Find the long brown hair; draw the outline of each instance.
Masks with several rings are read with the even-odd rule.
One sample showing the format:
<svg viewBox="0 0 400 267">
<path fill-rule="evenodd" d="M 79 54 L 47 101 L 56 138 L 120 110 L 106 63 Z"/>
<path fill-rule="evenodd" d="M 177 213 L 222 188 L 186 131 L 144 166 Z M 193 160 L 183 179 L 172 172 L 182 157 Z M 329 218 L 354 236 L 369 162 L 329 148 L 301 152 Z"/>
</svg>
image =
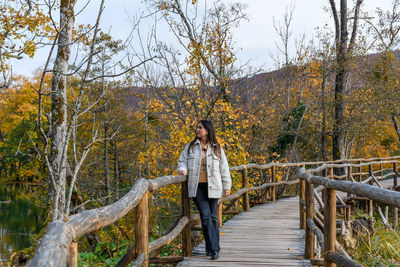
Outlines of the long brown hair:
<svg viewBox="0 0 400 267">
<path fill-rule="evenodd" d="M 213 152 L 220 160 L 221 158 L 221 147 L 216 138 L 215 131 L 213 124 L 210 121 L 206 120 L 200 120 L 199 123 L 201 123 L 203 126 L 208 132 L 207 138 L 207 142 L 212 146 Z M 198 138 L 196 134 L 196 137 L 190 142 L 188 150 L 188 153 Z"/>
</svg>

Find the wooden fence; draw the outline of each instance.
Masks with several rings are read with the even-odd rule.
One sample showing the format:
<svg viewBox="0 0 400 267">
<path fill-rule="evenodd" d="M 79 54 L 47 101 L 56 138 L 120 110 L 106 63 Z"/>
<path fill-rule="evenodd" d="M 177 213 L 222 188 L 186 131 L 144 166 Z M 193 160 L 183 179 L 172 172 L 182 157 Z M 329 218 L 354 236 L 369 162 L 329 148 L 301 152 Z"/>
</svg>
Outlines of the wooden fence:
<svg viewBox="0 0 400 267">
<path fill-rule="evenodd" d="M 342 248 L 336 240 L 337 230 L 337 208 L 342 212 L 345 221 L 350 220 L 351 206 L 346 204 L 340 196 L 336 194 L 336 190 L 347 192 L 347 200 L 355 199 L 367 202 L 369 216 L 373 217 L 374 201 L 381 205 L 386 205 L 386 216 L 384 216 L 380 206 L 377 209 L 378 213 L 387 228 L 397 231 L 398 225 L 398 209 L 400 206 L 400 193 L 393 190 L 399 190 L 398 181 L 399 174 L 398 169 L 399 162 L 397 157 L 393 157 L 374 161 L 356 161 L 357 163 L 348 162 L 340 164 L 335 163 L 325 164 L 317 168 L 307 170 L 301 167 L 298 171 L 298 175 L 300 179 L 300 227 L 306 230 L 306 239 L 305 258 L 310 259 L 312 263 L 327 266 L 363 266 L 353 261 Z M 393 176 L 393 186 L 391 190 L 382 188 L 380 181 L 390 176 Z M 323 252 L 324 259 L 315 259 L 315 247 L 319 247 Z M 393 217 L 391 226 L 387 215 L 388 206 L 393 207 Z M 334 168 L 345 170 L 345 175 L 334 176 Z M 319 209 L 315 209 L 315 201 L 319 204 Z M 319 245 L 314 244 L 316 236 Z M 322 199 L 318 194 L 322 190 Z M 379 187 L 371 185 L 375 182 Z M 320 185 L 315 190 L 314 185 Z"/>
<path fill-rule="evenodd" d="M 187 176 L 166 176 L 147 180 L 143 178 L 138 179 L 128 193 L 116 202 L 110 205 L 96 209 L 88 210 L 81 213 L 65 217 L 63 221 L 57 220 L 50 223 L 44 236 L 40 239 L 38 247 L 30 266 L 77 266 L 78 247 L 76 242 L 81 236 L 114 223 L 133 209 L 135 210 L 135 243 L 120 260 L 117 266 L 126 266 L 134 260 L 134 266 L 146 266 L 150 263 L 164 263 L 181 261 L 183 257 L 191 255 L 191 233 L 193 221 L 191 221 L 190 199 L 188 197 L 187 182 Z M 324 171 L 337 166 L 350 168 L 358 166 L 360 180 L 364 174 L 361 167 L 376 164 L 384 165 L 390 162 L 396 164 L 400 156 L 382 159 L 359 159 L 324 162 L 278 163 L 271 163 L 263 165 L 249 164 L 230 168 L 231 172 L 241 171 L 242 188 L 229 196 L 225 197 L 220 200 L 218 209 L 220 226 L 222 223 L 222 214 L 235 214 L 239 211 L 228 211 L 230 206 L 241 197 L 243 210 L 247 212 L 250 208 L 249 192 L 257 191 L 269 195 L 269 201 L 276 201 L 277 186 L 283 186 L 300 184 L 298 192 L 300 192 L 300 210 L 307 206 L 307 210 L 313 210 L 310 203 L 309 207 L 304 201 L 307 191 L 313 183 L 319 183 L 328 188 L 328 199 L 332 199 L 332 189 L 338 189 L 331 186 L 332 182 L 351 182 L 328 180 L 326 183 L 327 178 L 312 176 L 314 172 Z M 148 208 L 149 194 L 167 185 L 181 184 L 182 192 L 182 215 L 175 227 L 166 235 L 149 243 L 148 228 L 149 213 Z M 172 242 L 180 234 L 182 234 L 182 256 L 174 257 L 149 258 L 149 253 L 154 250 Z M 262 184 L 249 186 L 248 173 L 250 169 L 259 170 L 269 170 L 269 179 Z M 277 169 L 285 169 L 288 175 L 290 169 L 297 169 L 303 167 L 298 175 L 302 179 L 289 179 L 289 175 L 281 181 L 277 181 Z M 396 194 L 389 202 L 382 202 L 398 207 L 400 202 L 400 193 L 389 191 Z M 330 248 L 325 255 L 325 258 L 334 260 L 338 255 L 332 250 L 331 246 L 325 245 L 325 249 Z M 308 217 L 301 214 L 300 218 L 302 227 L 305 228 L 304 223 L 309 218 L 313 218 L 312 213 Z M 387 195 L 376 194 L 381 197 L 369 196 L 369 198 L 379 201 L 387 199 Z M 312 172 L 305 172 L 305 168 L 319 167 Z M 225 211 L 222 210 L 224 202 L 229 202 Z M 334 231 L 328 226 L 324 230 Z M 324 238 L 331 243 L 332 239 Z M 356 193 L 364 195 L 358 191 L 354 189 Z M 369 182 L 376 176 L 372 175 Z M 308 202 L 313 201 L 307 196 Z M 266 202 L 265 196 L 261 202 Z M 317 236 L 322 234 L 315 231 Z M 324 206 L 331 208 L 331 204 Z M 346 192 L 344 186 L 340 187 Z M 307 242 L 307 248 L 311 247 Z"/>
</svg>

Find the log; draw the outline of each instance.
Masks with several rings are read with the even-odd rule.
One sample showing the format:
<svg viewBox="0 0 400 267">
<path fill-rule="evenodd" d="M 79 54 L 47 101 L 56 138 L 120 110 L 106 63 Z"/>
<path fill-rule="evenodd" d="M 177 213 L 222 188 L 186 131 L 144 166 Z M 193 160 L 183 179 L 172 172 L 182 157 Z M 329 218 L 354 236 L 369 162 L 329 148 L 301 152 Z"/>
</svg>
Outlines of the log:
<svg viewBox="0 0 400 267">
<path fill-rule="evenodd" d="M 135 208 L 135 227 L 134 231 L 135 235 L 135 243 L 132 247 L 128 248 L 124 256 L 120 259 L 116 265 L 116 267 L 125 267 L 129 265 L 134 259 L 136 255 L 144 254 L 143 265 L 148 266 L 148 215 L 148 192 L 146 192 L 142 198 L 139 203 Z"/>
<path fill-rule="evenodd" d="M 377 184 L 379 188 L 382 188 L 382 186 L 374 175 L 370 176 L 372 177 L 376 184 Z"/>
<path fill-rule="evenodd" d="M 154 179 L 148 180 L 149 185 L 148 186 L 149 193 L 157 190 L 167 185 L 174 184 L 178 184 L 187 181 L 187 177 L 186 174 L 184 177 L 183 175 L 175 176 L 169 175 L 171 176 L 167 176 L 159 177 Z"/>
<path fill-rule="evenodd" d="M 234 199 L 238 198 L 244 194 L 244 193 L 252 191 L 259 190 L 276 185 L 291 185 L 299 183 L 299 179 L 294 180 L 284 182 L 266 183 L 262 185 L 254 187 L 248 188 L 243 188 L 232 194 L 226 197 L 223 197 L 220 201 L 224 202 L 233 200 Z"/>
<path fill-rule="evenodd" d="M 306 186 L 305 190 L 306 194 L 306 216 L 307 220 L 310 219 L 311 221 L 314 216 L 314 187 L 312 183 L 306 182 Z M 305 257 L 306 259 L 310 259 L 314 258 L 314 232 L 308 227 L 306 227 L 306 231 L 305 250 Z M 306 223 L 306 221 L 303 222 Z"/>
<path fill-rule="evenodd" d="M 353 166 L 357 167 L 371 165 L 370 161 L 385 160 L 379 163 L 386 164 L 395 162 L 399 162 L 400 156 L 394 156 L 392 157 L 381 158 L 359 159 L 350 159 L 331 161 L 306 162 L 292 163 L 270 163 L 262 165 L 254 164 L 254 163 L 243 165 L 232 167 L 230 169 L 231 172 L 236 171 L 240 171 L 246 168 L 248 169 L 253 168 L 263 170 L 271 168 L 272 166 L 284 168 L 287 167 L 296 167 L 309 166 L 322 165 L 313 171 L 323 171 L 326 167 L 340 167 L 340 168 L 344 167 Z M 360 162 L 363 161 L 366 163 L 355 164 L 351 164 L 348 162 Z"/>
<path fill-rule="evenodd" d="M 145 257 L 144 259 L 143 266 L 147 267 L 148 265 L 149 242 L 148 244 L 149 238 L 149 232 L 148 225 L 149 221 L 148 202 L 148 197 L 149 193 L 146 192 L 138 204 L 135 208 L 135 242 L 134 247 L 135 251 L 135 255 L 139 255 L 143 253 Z M 128 266 L 128 265 L 132 259 L 129 259 L 126 265 L 122 264 L 118 266 Z M 123 262 L 125 255 L 119 262 Z"/>
<path fill-rule="evenodd" d="M 368 201 L 368 213 L 370 217 L 373 217 L 373 201 L 374 200 L 370 199 Z"/>
<path fill-rule="evenodd" d="M 155 240 L 148 244 L 148 252 L 150 252 L 166 245 L 172 242 L 182 231 L 189 221 L 189 220 L 186 216 L 181 218 L 174 229 L 172 230 L 166 235 L 156 240 Z"/>
<path fill-rule="evenodd" d="M 222 215 L 223 211 L 223 205 L 221 201 L 221 200 L 220 198 L 218 205 L 218 222 L 219 228 L 222 228 L 223 223 L 223 219 Z"/>
<path fill-rule="evenodd" d="M 378 213 L 382 221 L 385 226 L 386 227 L 393 231 L 393 229 L 390 225 L 386 218 L 383 214 L 381 208 L 382 207 L 378 207 Z"/>
<path fill-rule="evenodd" d="M 243 194 L 243 209 L 244 211 L 248 211 L 250 210 L 249 197 L 248 191 Z M 242 172 L 242 188 L 248 188 L 248 184 L 247 169 L 243 169 Z"/>
<path fill-rule="evenodd" d="M 365 180 L 360 183 L 365 184 L 370 183 L 373 179 L 370 175 L 366 180 Z"/>
<path fill-rule="evenodd" d="M 322 213 L 317 210 L 315 210 L 316 216 L 322 221 L 324 221 L 324 216 L 321 214 Z"/>
<path fill-rule="evenodd" d="M 324 237 L 322 232 L 313 221 L 311 218 L 307 218 L 307 227 L 314 233 L 317 238 L 317 239 L 322 251 L 324 251 Z"/>
<path fill-rule="evenodd" d="M 72 242 L 69 247 L 68 250 L 67 267 L 77 267 L 78 265 L 78 243 L 76 242 Z"/>
<path fill-rule="evenodd" d="M 181 261 L 183 261 L 184 257 L 182 256 L 163 256 L 165 257 L 150 258 L 149 261 L 150 263 L 157 264 L 175 263 L 177 263 Z"/>
<path fill-rule="evenodd" d="M 319 228 L 323 230 L 324 229 L 323 220 L 321 221 L 315 214 L 314 218 L 313 218 Z"/>
<path fill-rule="evenodd" d="M 343 168 L 351 166 L 354 167 L 359 167 L 361 168 L 365 166 L 369 166 L 377 163 L 375 162 L 364 162 L 366 163 L 352 164 L 348 163 L 336 164 L 323 164 L 319 167 L 311 170 L 309 171 L 313 173 L 318 173 L 325 169 L 330 168 Z M 389 160 L 385 161 L 382 161 L 383 164 L 391 164 L 399 162 L 398 160 Z M 361 174 L 361 171 L 360 172 Z"/>
<path fill-rule="evenodd" d="M 300 229 L 306 229 L 306 221 L 305 205 L 306 207 L 305 199 L 306 189 L 305 185 L 306 181 L 303 179 L 301 179 L 299 185 L 299 190 L 300 194 L 299 199 L 299 209 L 300 225 Z"/>
<path fill-rule="evenodd" d="M 139 255 L 133 263 L 132 267 L 142 267 L 143 263 L 144 264 L 146 256 L 144 253 L 143 253 L 139 254 Z"/>
<path fill-rule="evenodd" d="M 183 216 L 189 219 L 189 223 L 185 226 L 182 232 L 182 255 L 186 257 L 192 256 L 191 255 L 192 248 L 191 239 L 191 223 L 190 225 L 191 217 L 191 206 L 190 199 L 188 196 L 188 186 L 187 182 L 183 182 L 182 185 L 182 216 Z"/>
<path fill-rule="evenodd" d="M 393 207 L 393 227 L 394 231 L 396 231 L 397 233 L 398 229 L 398 209 L 397 207 Z"/>
<path fill-rule="evenodd" d="M 324 203 L 325 207 L 324 212 L 324 256 L 327 252 L 335 250 L 336 238 L 336 191 L 328 188 L 323 189 L 324 199 Z M 326 258 L 325 262 L 325 266 L 334 266 L 334 262 Z"/>
<path fill-rule="evenodd" d="M 340 266 L 353 267 L 361 267 L 363 266 L 359 264 L 350 259 L 347 258 L 340 254 L 340 253 L 332 251 L 330 251 L 324 254 L 325 261 L 326 260 L 328 260 L 335 263 Z"/>
<path fill-rule="evenodd" d="M 400 207 L 400 192 L 398 192 L 381 188 L 377 188 L 373 186 L 359 183 L 354 183 L 347 181 L 339 181 L 328 179 L 324 177 L 314 176 L 308 173 L 305 173 L 305 169 L 299 169 L 299 176 L 304 178 L 310 182 L 322 185 L 328 188 L 341 191 L 346 192 L 360 196 L 369 198 L 391 206 Z"/>
<path fill-rule="evenodd" d="M 276 182 L 276 170 L 275 166 L 272 166 L 271 169 L 271 182 L 274 183 Z M 271 201 L 274 202 L 276 201 L 276 185 L 273 185 L 271 189 Z"/>
<path fill-rule="evenodd" d="M 337 251 L 345 257 L 351 260 L 351 258 L 343 248 L 337 240 L 336 239 L 335 246 L 336 251 Z M 317 216 L 314 216 L 314 220 L 321 226 L 322 231 L 324 231 L 324 226 L 322 222 L 321 222 Z"/>
<path fill-rule="evenodd" d="M 317 191 L 314 189 L 314 196 L 318 203 L 321 209 L 324 209 L 324 205 L 322 200 Z"/>
<path fill-rule="evenodd" d="M 39 245 L 32 260 L 31 266 L 65 266 L 67 258 L 67 250 L 72 240 L 76 240 L 83 235 L 115 222 L 124 216 L 133 208 L 138 204 L 140 200 L 147 190 L 148 184 L 146 179 L 140 178 L 137 181 L 129 192 L 123 197 L 116 202 L 110 205 L 96 209 L 88 210 L 68 217 L 69 221 L 65 222 L 60 220 L 56 220 L 50 223 L 47 228 L 46 233 L 39 241 Z"/>
</svg>

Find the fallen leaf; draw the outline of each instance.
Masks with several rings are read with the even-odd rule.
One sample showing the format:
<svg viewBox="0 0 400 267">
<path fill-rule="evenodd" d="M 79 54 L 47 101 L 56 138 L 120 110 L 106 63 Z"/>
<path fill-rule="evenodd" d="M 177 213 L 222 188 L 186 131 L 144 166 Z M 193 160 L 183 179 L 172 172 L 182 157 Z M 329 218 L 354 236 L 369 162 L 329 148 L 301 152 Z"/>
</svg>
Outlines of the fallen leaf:
<svg viewBox="0 0 400 267">
<path fill-rule="evenodd" d="M 292 248 L 288 248 L 288 251 L 292 250 L 290 249 Z"/>
<path fill-rule="evenodd" d="M 225 232 L 221 232 L 220 235 L 225 235 Z"/>
</svg>

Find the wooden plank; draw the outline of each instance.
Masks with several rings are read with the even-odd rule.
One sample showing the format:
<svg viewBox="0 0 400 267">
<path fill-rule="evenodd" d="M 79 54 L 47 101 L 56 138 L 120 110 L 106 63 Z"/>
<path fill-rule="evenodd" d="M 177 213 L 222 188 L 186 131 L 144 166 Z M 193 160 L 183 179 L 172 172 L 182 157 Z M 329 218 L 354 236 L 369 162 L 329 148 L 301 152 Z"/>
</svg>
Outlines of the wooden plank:
<svg viewBox="0 0 400 267">
<path fill-rule="evenodd" d="M 211 261 L 209 257 L 205 256 L 205 247 L 203 243 L 193 248 L 193 257 L 187 257 L 180 263 L 176 266 L 311 266 L 310 261 L 304 259 L 304 230 L 300 230 L 298 197 L 293 197 L 251 208 L 249 212 L 239 214 L 229 221 L 224 224 L 220 231 L 220 242 L 221 250 L 219 259 L 215 261 Z"/>
</svg>

